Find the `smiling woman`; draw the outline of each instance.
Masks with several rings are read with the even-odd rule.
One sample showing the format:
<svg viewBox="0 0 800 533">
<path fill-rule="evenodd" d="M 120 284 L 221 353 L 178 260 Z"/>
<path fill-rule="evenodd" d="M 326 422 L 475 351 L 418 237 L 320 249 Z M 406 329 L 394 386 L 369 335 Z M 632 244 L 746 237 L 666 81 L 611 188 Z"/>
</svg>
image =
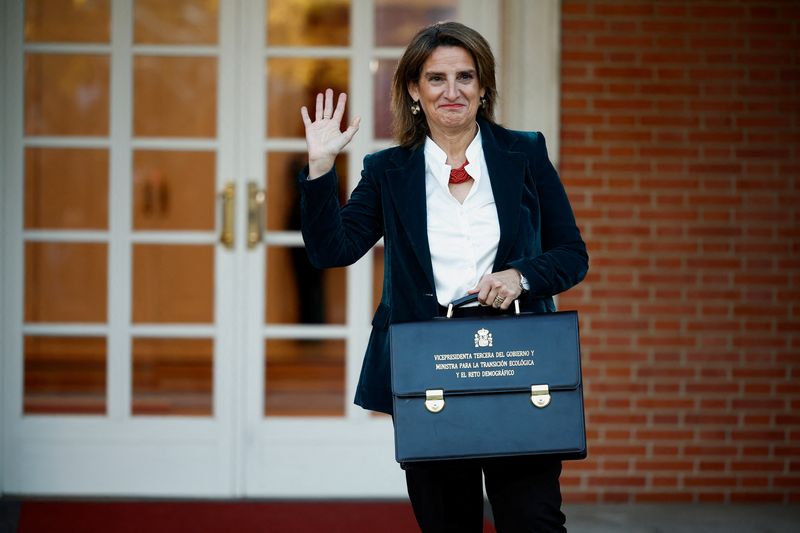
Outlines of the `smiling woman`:
<svg viewBox="0 0 800 533">
<path fill-rule="evenodd" d="M 421 29 L 411 41 L 398 64 L 393 81 L 392 108 L 398 146 L 367 156 L 359 183 L 344 206 L 338 202 L 335 160 L 359 131 L 360 117 L 343 122 L 348 95 L 330 90 L 317 94 L 313 114 L 303 105 L 301 115 L 305 128 L 309 165 L 298 175 L 303 236 L 311 263 L 318 268 L 345 266 L 358 261 L 382 237 L 385 245 L 384 282 L 381 300 L 373 317 L 371 333 L 356 394 L 356 403 L 369 410 L 392 413 L 387 332 L 390 324 L 429 320 L 442 315 L 442 306 L 469 293 L 482 305 L 494 309 L 472 308 L 479 317 L 495 309 L 507 309 L 517 299 L 523 310 L 541 313 L 554 311 L 552 296 L 580 282 L 586 274 L 588 257 L 560 179 L 548 158 L 542 134 L 511 131 L 494 124 L 495 78 L 493 53 L 481 34 L 457 22 L 442 22 Z M 539 456 L 494 457 L 404 463 L 408 492 L 422 531 L 480 531 L 483 508 L 483 479 L 500 530 L 564 531 L 559 478 L 562 464 L 558 458 Z"/>
<path fill-rule="evenodd" d="M 424 64 L 418 81 L 409 84 L 408 91 L 414 101 L 419 103 L 425 116 L 433 138 L 448 137 L 462 133 L 474 136 L 477 111 L 486 90 L 479 86 L 475 64 L 470 54 L 464 48 L 456 46 L 441 46 L 434 50 Z M 453 161 L 454 166 L 460 166 L 460 161 Z"/>
</svg>

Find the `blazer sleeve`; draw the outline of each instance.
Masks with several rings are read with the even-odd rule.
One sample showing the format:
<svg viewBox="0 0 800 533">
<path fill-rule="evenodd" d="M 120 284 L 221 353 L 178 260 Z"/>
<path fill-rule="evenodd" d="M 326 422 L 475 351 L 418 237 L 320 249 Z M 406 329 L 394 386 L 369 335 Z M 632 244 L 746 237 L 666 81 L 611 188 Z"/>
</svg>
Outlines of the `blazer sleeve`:
<svg viewBox="0 0 800 533">
<path fill-rule="evenodd" d="M 338 194 L 338 179 L 335 168 L 317 179 L 309 180 L 307 167 L 302 170 L 298 176 L 298 184 L 300 193 L 301 230 L 310 262 L 317 268 L 326 268 L 347 266 L 356 262 L 382 237 L 383 231 L 380 189 L 375 179 L 367 170 L 368 156 L 365 160 L 361 180 L 344 206 L 340 205 Z"/>
<path fill-rule="evenodd" d="M 510 262 L 509 266 L 516 268 L 526 277 L 530 285 L 530 292 L 532 297 L 548 297 L 565 291 L 583 280 L 588 270 L 588 255 L 586 246 L 580 235 L 568 197 L 557 173 L 548 156 L 544 137 L 540 132 L 528 133 L 530 140 L 528 154 L 529 166 L 531 175 L 526 178 L 526 188 L 533 187 L 537 193 L 540 218 L 541 254 L 534 257 L 526 257 Z"/>
</svg>

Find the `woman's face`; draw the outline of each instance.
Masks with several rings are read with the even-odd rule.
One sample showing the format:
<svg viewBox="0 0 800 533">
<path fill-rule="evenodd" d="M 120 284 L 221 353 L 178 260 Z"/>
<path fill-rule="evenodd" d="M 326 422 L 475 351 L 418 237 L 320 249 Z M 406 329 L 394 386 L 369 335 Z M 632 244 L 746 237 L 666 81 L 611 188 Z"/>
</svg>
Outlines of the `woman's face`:
<svg viewBox="0 0 800 533">
<path fill-rule="evenodd" d="M 423 111 L 432 134 L 442 131 L 451 132 L 473 127 L 480 104 L 480 98 L 485 94 L 485 90 L 479 86 L 476 68 L 471 55 L 466 49 L 458 46 L 438 46 L 423 64 L 419 82 L 409 84 L 409 93 L 414 101 L 418 101 Z"/>
</svg>

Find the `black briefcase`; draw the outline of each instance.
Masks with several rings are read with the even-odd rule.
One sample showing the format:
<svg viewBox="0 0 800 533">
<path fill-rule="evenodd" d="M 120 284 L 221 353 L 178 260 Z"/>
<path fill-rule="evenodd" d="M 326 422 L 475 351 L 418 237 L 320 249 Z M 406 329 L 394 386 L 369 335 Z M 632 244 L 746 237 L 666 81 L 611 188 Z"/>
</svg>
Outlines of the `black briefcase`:
<svg viewBox="0 0 800 533">
<path fill-rule="evenodd" d="M 522 455 L 550 455 L 565 459 L 582 459 L 586 457 L 586 446 L 577 311 L 541 314 L 528 313 L 466 318 L 439 318 L 428 321 L 390 325 L 390 341 L 396 458 L 398 462 Z M 452 314 L 453 304 L 466 303 L 463 299 L 450 305 L 448 315 Z"/>
</svg>

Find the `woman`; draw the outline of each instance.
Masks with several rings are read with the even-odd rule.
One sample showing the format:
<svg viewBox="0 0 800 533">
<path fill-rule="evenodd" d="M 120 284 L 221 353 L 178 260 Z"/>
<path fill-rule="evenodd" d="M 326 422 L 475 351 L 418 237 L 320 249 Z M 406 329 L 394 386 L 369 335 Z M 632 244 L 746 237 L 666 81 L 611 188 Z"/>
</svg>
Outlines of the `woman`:
<svg viewBox="0 0 800 533">
<path fill-rule="evenodd" d="M 341 93 L 335 105 L 331 89 L 317 96 L 314 120 L 304 106 L 301 111 L 306 130 L 309 164 L 300 177 L 302 229 L 309 258 L 318 269 L 353 264 L 383 236 L 385 248 L 385 268 L 382 298 L 375 315 L 355 400 L 363 408 L 392 413 L 387 327 L 390 323 L 425 320 L 441 315 L 444 305 L 466 294 L 476 294 L 481 306 L 470 310 L 474 314 L 505 310 L 518 298 L 524 312 L 554 312 L 552 296 L 577 284 L 587 274 L 588 258 L 563 187 L 549 159 L 542 134 L 511 131 L 494 124 L 493 112 L 497 97 L 493 56 L 486 40 L 474 30 L 452 21 L 426 27 L 415 36 L 398 64 L 392 87 L 392 108 L 398 146 L 366 156 L 360 182 L 343 208 L 338 203 L 334 159 L 358 131 L 359 118 L 355 118 L 343 133 L 340 128 L 347 97 Z M 498 531 L 564 531 L 559 481 L 561 462 L 550 458 L 520 457 L 404 464 L 410 500 L 422 531 L 482 531 L 483 492 L 482 473 Z"/>
</svg>

